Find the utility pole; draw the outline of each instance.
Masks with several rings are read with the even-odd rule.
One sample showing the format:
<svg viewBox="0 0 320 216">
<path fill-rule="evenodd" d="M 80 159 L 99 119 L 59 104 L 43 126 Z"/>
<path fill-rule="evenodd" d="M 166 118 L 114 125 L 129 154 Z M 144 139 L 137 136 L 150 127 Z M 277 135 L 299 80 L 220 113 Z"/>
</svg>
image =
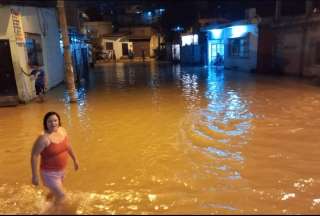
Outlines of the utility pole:
<svg viewBox="0 0 320 216">
<path fill-rule="evenodd" d="M 279 20 L 281 16 L 282 1 L 283 0 L 276 0 L 275 16 L 274 18 L 276 22 L 279 21 Z"/>
<path fill-rule="evenodd" d="M 70 45 L 68 32 L 66 19 L 64 3 L 64 0 L 57 0 L 57 6 L 58 10 L 60 27 L 62 35 L 64 55 L 65 71 L 65 79 L 67 86 L 67 90 L 70 100 L 71 104 L 77 101 L 76 88 L 75 90 L 74 74 L 71 56 L 70 49 Z"/>
<path fill-rule="evenodd" d="M 282 53 L 280 48 L 279 48 L 281 44 L 278 43 L 281 43 L 279 39 L 280 36 L 278 35 L 281 30 L 281 28 L 279 28 L 278 33 L 272 34 L 272 39 L 273 37 L 272 44 L 272 52 L 271 50 L 272 56 L 272 66 L 274 70 L 274 72 L 281 73 L 283 72 L 284 65 L 283 64 L 284 62 L 282 61 L 283 57 L 283 53 Z M 275 11 L 275 13 L 273 19 L 273 25 L 277 26 L 279 24 L 282 13 L 281 12 L 282 4 L 282 0 L 276 0 Z M 271 26 L 271 30 L 272 32 L 272 28 Z"/>
<path fill-rule="evenodd" d="M 299 76 L 303 76 L 304 69 L 305 65 L 305 56 L 307 45 L 306 45 L 308 29 L 309 25 L 310 25 L 308 21 L 310 16 L 311 16 L 312 11 L 312 7 L 313 5 L 311 0 L 306 0 L 305 5 L 306 10 L 305 14 L 304 23 L 302 24 L 302 28 L 301 47 L 300 55 L 299 68 Z"/>
</svg>

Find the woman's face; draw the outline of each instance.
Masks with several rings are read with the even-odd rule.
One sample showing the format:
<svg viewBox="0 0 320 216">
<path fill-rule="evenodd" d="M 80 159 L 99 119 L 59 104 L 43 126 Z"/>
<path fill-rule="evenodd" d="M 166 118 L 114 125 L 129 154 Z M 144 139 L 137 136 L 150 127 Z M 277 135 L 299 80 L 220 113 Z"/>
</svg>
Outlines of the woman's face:
<svg viewBox="0 0 320 216">
<path fill-rule="evenodd" d="M 58 130 L 59 126 L 59 120 L 57 116 L 55 115 L 51 115 L 47 120 L 47 127 L 49 132 L 53 132 Z"/>
</svg>

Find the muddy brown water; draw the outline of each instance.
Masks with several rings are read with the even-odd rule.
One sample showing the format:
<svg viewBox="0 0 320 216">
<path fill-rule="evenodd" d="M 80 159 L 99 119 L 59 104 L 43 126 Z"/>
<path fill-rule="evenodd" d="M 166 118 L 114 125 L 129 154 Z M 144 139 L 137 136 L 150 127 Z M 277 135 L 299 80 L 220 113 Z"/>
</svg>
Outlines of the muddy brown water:
<svg viewBox="0 0 320 216">
<path fill-rule="evenodd" d="M 0 214 L 37 214 L 43 212 L 47 205 L 44 199 L 46 191 L 43 187 L 35 188 L 31 185 L 30 152 L 32 144 L 42 128 L 42 118 L 47 111 L 53 110 L 61 114 L 63 126 L 68 130 L 71 142 L 80 162 L 80 171 L 73 172 L 71 160 L 66 173 L 65 185 L 70 205 L 65 211 L 77 214 L 261 214 L 320 213 L 320 138 L 319 134 L 320 118 L 320 87 L 294 78 L 286 77 L 259 76 L 238 71 L 223 71 L 208 67 L 184 67 L 177 65 L 150 63 L 141 64 L 137 63 L 122 63 L 101 65 L 91 72 L 90 83 L 78 89 L 78 103 L 68 104 L 64 85 L 54 88 L 47 94 L 45 103 L 34 102 L 16 107 L 0 108 Z"/>
</svg>

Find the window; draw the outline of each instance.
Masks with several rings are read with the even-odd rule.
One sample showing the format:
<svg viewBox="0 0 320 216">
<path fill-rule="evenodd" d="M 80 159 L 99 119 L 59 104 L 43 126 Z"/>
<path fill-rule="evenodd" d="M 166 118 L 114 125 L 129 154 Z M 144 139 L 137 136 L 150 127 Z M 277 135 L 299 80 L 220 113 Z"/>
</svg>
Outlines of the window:
<svg viewBox="0 0 320 216">
<path fill-rule="evenodd" d="M 106 42 L 106 50 L 113 50 L 113 43 L 111 42 Z"/>
<path fill-rule="evenodd" d="M 31 65 L 37 64 L 39 65 L 43 65 L 42 49 L 41 44 L 41 36 L 38 34 L 36 34 L 26 33 L 26 44 L 28 60 L 28 64 Z"/>
<path fill-rule="evenodd" d="M 195 44 L 193 45 L 198 45 L 198 35 L 196 34 L 192 35 L 190 35 L 182 36 L 182 46 L 190 45 Z"/>
<path fill-rule="evenodd" d="M 247 35 L 246 37 L 236 38 L 229 39 L 230 55 L 232 57 L 249 57 L 249 39 Z"/>
</svg>

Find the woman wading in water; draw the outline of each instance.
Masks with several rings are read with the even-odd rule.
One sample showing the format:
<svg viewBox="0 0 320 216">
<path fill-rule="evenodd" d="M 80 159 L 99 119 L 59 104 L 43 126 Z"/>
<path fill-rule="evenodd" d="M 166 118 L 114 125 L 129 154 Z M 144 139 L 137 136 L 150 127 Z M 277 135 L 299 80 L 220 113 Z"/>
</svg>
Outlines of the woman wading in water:
<svg viewBox="0 0 320 216">
<path fill-rule="evenodd" d="M 31 157 L 32 179 L 32 184 L 37 186 L 39 185 L 38 164 L 38 160 L 39 156 L 41 157 L 40 164 L 40 174 L 43 184 L 50 190 L 47 199 L 54 198 L 54 203 L 56 207 L 63 202 L 65 198 L 65 192 L 63 188 L 63 180 L 65 173 L 65 169 L 67 165 L 68 157 L 70 156 L 74 163 L 74 169 L 78 171 L 79 164 L 69 142 L 66 130 L 61 126 L 60 116 L 55 112 L 49 112 L 44 116 L 43 123 L 44 131 L 37 139 L 34 144 L 32 150 Z"/>
</svg>

